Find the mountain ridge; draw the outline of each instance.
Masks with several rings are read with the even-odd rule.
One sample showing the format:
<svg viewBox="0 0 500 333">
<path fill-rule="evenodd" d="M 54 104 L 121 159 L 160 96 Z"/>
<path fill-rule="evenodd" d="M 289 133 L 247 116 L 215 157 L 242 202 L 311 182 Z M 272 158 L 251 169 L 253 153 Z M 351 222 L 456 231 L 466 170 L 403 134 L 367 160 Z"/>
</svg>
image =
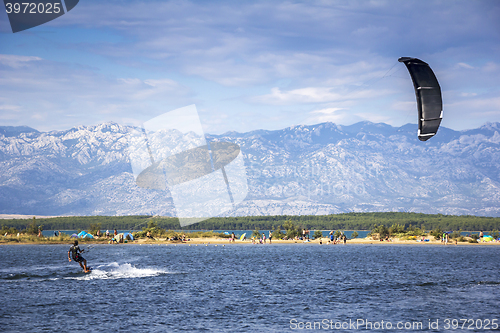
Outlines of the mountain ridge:
<svg viewBox="0 0 500 333">
<path fill-rule="evenodd" d="M 277 130 L 258 130 L 244 133 L 230 132 L 218 135 L 206 134 L 207 141 L 230 141 L 239 145 L 244 156 L 248 179 L 249 192 L 245 201 L 226 215 L 315 215 L 347 212 L 400 211 L 462 215 L 500 216 L 500 123 L 488 123 L 476 129 L 457 131 L 441 127 L 437 135 L 427 142 L 419 142 L 416 133 L 416 125 L 408 124 L 396 127 L 381 123 L 362 122 L 347 126 L 327 122 L 313 125 L 300 125 Z M 155 191 L 136 187 L 128 158 L 127 134 L 131 127 L 109 122 L 90 126 L 80 126 L 61 131 L 40 132 L 24 127 L 5 136 L 0 128 L 0 214 L 79 215 L 138 215 L 143 214 L 175 216 L 175 209 L 169 191 Z"/>
</svg>

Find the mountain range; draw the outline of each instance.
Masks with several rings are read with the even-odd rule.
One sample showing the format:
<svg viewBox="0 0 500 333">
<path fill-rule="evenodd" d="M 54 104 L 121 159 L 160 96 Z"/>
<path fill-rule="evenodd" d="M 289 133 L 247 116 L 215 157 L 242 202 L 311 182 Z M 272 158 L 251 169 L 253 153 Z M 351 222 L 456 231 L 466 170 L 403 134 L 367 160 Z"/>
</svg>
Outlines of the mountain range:
<svg viewBox="0 0 500 333">
<path fill-rule="evenodd" d="M 328 123 L 295 126 L 279 130 L 259 130 L 246 133 L 229 132 L 221 135 L 206 135 L 206 141 L 224 141 L 238 144 L 243 154 L 247 174 L 248 192 L 247 198 L 234 209 L 225 213 L 225 216 L 330 214 L 348 212 L 398 211 L 463 215 L 500 216 L 500 123 L 488 123 L 477 129 L 457 131 L 442 127 L 436 136 L 425 142 L 418 141 L 415 124 L 396 127 L 381 123 L 360 122 L 349 126 Z M 92 126 L 81 126 L 62 131 L 41 132 L 28 127 L 0 126 L 0 214 L 52 215 L 134 215 L 143 214 L 176 216 L 175 208 L 169 191 L 144 189 L 136 185 L 128 155 L 127 135 L 132 128 L 111 122 Z"/>
</svg>

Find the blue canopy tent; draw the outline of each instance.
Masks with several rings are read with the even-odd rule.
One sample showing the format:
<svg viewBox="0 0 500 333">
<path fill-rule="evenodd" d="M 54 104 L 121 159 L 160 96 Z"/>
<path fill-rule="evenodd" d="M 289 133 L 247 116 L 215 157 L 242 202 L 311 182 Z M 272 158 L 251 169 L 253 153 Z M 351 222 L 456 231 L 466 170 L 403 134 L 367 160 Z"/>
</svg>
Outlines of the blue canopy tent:
<svg viewBox="0 0 500 333">
<path fill-rule="evenodd" d="M 84 231 L 81 231 L 78 235 L 79 238 L 95 238 L 92 235 Z"/>
<path fill-rule="evenodd" d="M 134 240 L 134 239 L 133 235 L 129 232 L 125 232 L 123 235 L 123 238 L 126 239 L 127 239 L 127 236 L 130 236 L 130 239 L 133 240 Z"/>
</svg>

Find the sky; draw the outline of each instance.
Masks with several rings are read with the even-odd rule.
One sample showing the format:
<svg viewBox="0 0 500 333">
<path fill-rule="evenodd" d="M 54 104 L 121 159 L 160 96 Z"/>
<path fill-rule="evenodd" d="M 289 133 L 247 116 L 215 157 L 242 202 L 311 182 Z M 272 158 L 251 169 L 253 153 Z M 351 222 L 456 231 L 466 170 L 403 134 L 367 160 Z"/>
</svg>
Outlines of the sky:
<svg viewBox="0 0 500 333">
<path fill-rule="evenodd" d="M 476 128 L 488 122 L 500 122 L 500 1 L 367 1 L 175 1 L 81 0 L 75 8 L 55 20 L 28 30 L 12 33 L 6 12 L 0 10 L 0 126 L 29 126 L 41 131 L 63 130 L 82 125 L 93 125 L 109 121 L 130 125 L 138 125 L 166 112 L 195 104 L 205 133 L 220 134 L 230 131 L 245 132 L 260 129 L 274 130 L 302 124 L 315 124 L 329 121 L 346 126 L 361 121 L 381 122 L 396 126 L 418 122 L 413 85 L 405 66 L 396 60 L 401 56 L 416 57 L 430 64 L 441 85 L 444 107 L 443 126 L 457 130 Z"/>
</svg>

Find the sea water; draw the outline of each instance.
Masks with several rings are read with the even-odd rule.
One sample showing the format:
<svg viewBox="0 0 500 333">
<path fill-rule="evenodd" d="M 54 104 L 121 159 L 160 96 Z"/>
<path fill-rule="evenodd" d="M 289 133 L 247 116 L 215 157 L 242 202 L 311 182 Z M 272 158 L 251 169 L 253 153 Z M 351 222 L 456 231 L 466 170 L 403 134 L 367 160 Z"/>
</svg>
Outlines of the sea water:
<svg viewBox="0 0 500 333">
<path fill-rule="evenodd" d="M 323 245 L 315 244 L 271 245 L 131 245 L 97 245 L 90 247 L 84 256 L 94 269 L 90 274 L 83 273 L 79 265 L 66 259 L 69 245 L 0 245 L 0 279 L 1 283 L 0 330 L 18 332 L 47 331 L 112 331 L 147 332 L 212 331 L 216 332 L 351 331 L 428 331 L 481 332 L 500 326 L 500 246 L 385 245 Z"/>
</svg>

